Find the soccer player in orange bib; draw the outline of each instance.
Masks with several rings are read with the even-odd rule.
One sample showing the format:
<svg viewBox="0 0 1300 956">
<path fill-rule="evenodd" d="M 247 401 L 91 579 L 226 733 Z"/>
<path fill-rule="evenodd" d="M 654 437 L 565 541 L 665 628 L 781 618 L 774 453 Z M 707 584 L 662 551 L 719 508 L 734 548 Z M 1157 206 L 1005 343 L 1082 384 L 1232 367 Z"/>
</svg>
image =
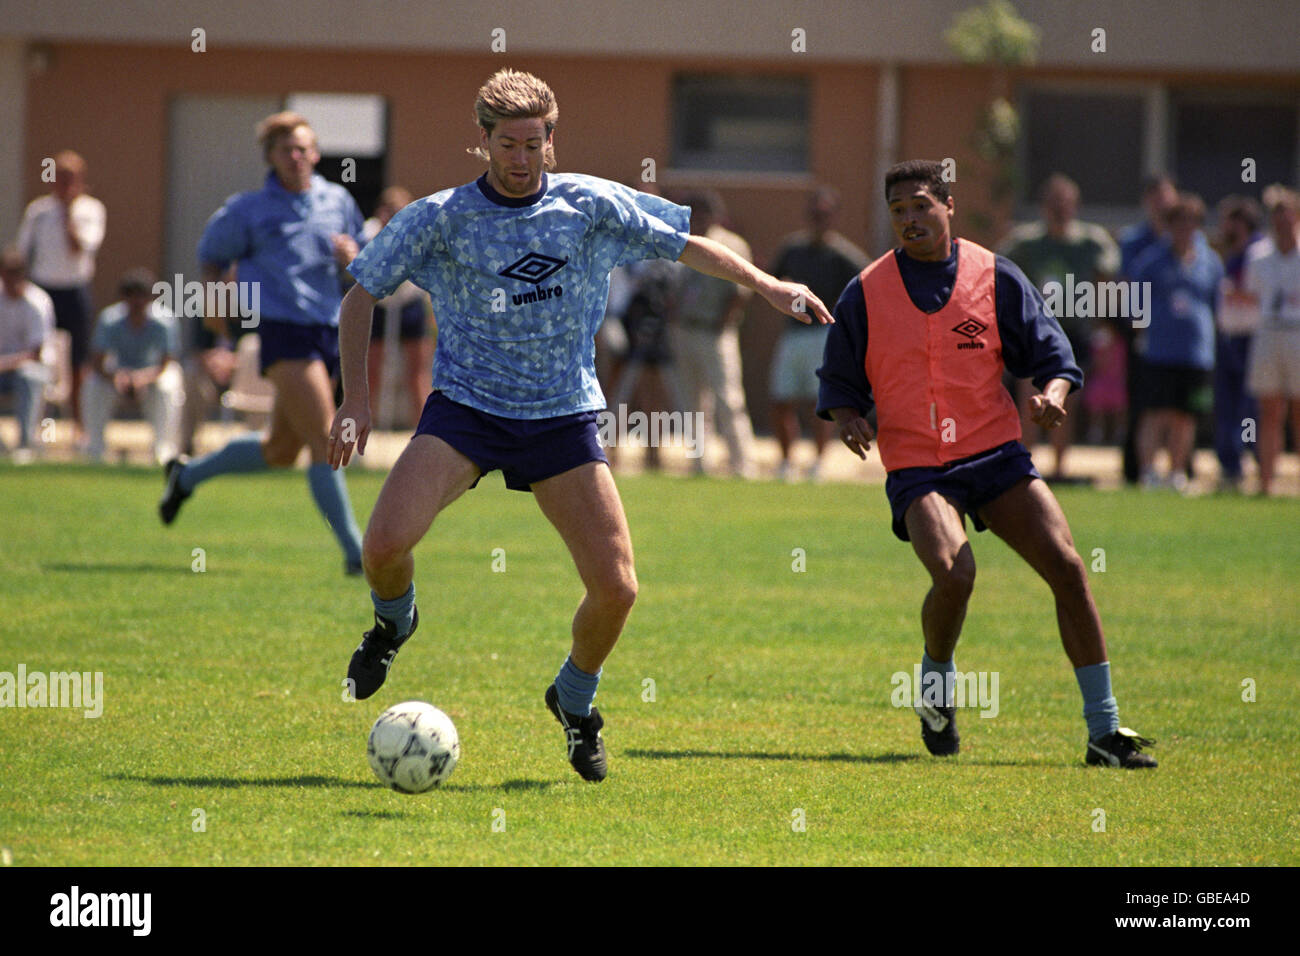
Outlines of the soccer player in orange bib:
<svg viewBox="0 0 1300 956">
<path fill-rule="evenodd" d="M 1017 407 L 1001 381 L 1004 368 L 1035 383 L 1030 405 L 1035 423 L 1053 429 L 1065 418 L 1064 399 L 1083 382 L 1068 341 L 1034 285 L 1008 260 L 951 233 L 954 204 L 939 163 L 915 160 L 891 166 L 885 177 L 886 200 L 898 247 L 869 265 L 845 289 L 837 303 L 821 369 L 818 414 L 834 420 L 847 447 L 863 459 L 875 440 L 885 467 L 895 535 L 911 544 L 933 581 L 922 608 L 922 681 L 913 698 L 927 750 L 942 757 L 959 752 L 952 660 L 975 579 L 975 563 L 964 525 L 968 513 L 977 532 L 989 528 L 1021 555 L 1048 584 L 1055 599 L 1061 639 L 1083 696 L 1088 738 L 1086 763 L 1137 769 L 1157 765 L 1141 748 L 1153 743 L 1120 725 L 1100 618 L 1064 514 L 1022 443 Z M 875 407 L 879 432 L 873 432 L 865 416 Z"/>
</svg>

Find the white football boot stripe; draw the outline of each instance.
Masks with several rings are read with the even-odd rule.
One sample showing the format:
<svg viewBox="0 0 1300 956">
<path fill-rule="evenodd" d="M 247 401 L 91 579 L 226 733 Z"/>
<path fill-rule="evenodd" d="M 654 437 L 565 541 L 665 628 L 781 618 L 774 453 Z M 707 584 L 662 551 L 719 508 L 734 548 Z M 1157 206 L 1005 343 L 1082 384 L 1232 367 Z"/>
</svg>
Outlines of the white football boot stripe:
<svg viewBox="0 0 1300 956">
<path fill-rule="evenodd" d="M 935 709 L 924 703 L 914 705 L 914 710 L 926 723 L 932 732 L 941 733 L 948 725 L 949 719 Z"/>
</svg>

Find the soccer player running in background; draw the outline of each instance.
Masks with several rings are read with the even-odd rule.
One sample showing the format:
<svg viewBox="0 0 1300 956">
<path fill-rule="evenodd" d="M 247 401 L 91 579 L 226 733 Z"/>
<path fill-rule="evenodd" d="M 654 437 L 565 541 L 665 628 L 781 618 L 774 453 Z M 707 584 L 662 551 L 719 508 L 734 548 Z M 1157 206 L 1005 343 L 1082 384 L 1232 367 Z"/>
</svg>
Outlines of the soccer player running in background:
<svg viewBox="0 0 1300 956">
<path fill-rule="evenodd" d="M 314 132 L 300 114 L 282 111 L 260 122 L 257 135 L 270 170 L 261 189 L 233 196 L 208 221 L 198 247 L 205 285 L 220 280 L 234 263 L 239 283 L 258 283 L 260 315 L 256 317 L 261 371 L 277 388 L 268 431 L 238 436 L 220 450 L 190 462 L 180 458 L 166 464 L 166 487 L 158 508 L 164 524 L 172 524 L 181 506 L 200 483 L 221 474 L 250 472 L 293 465 L 305 444 L 312 458 L 307 474 L 310 491 L 343 550 L 345 573 L 361 573 L 361 541 L 342 475 L 327 464 L 327 437 L 335 410 L 331 377 L 338 366 L 338 323 L 342 271 L 356 254 L 364 225 L 361 213 L 348 191 L 313 172 L 320 158 Z M 204 320 L 215 335 L 226 338 L 226 318 L 208 315 Z"/>
<path fill-rule="evenodd" d="M 896 536 L 910 543 L 933 580 L 922 609 L 922 687 L 943 686 L 943 700 L 928 692 L 914 701 L 927 750 L 938 756 L 960 751 L 954 704 L 953 657 L 975 578 L 975 563 L 964 525 L 968 513 L 977 532 L 989 527 L 1045 578 L 1055 598 L 1061 639 L 1081 689 L 1088 732 L 1086 763 L 1131 768 L 1157 766 L 1140 748 L 1152 743 L 1120 725 L 1100 619 L 1064 514 L 1022 443 L 1017 406 L 1002 383 L 1004 367 L 1042 390 L 1029 399 L 1034 422 L 1049 429 L 1063 421 L 1065 396 L 1083 383 L 1067 339 L 1033 284 L 1008 260 L 950 232 L 954 206 L 939 163 L 915 160 L 891 166 L 885 177 L 886 199 L 898 247 L 868 266 L 840 295 L 824 357 L 817 414 L 833 418 L 847 447 L 864 460 L 873 440 L 879 444 Z M 864 417 L 875 406 L 878 436 Z"/>
<path fill-rule="evenodd" d="M 644 258 L 665 258 L 754 289 L 781 311 L 828 323 L 832 317 L 805 286 L 777 281 L 715 242 L 690 234 L 688 209 L 607 180 L 579 174 L 554 174 L 553 130 L 559 115 L 554 93 L 530 73 L 497 71 L 479 90 L 475 103 L 479 149 L 489 168 L 477 181 L 420 199 L 404 208 L 350 266 L 357 283 L 343 299 L 340 333 L 344 398 L 330 431 L 329 462 L 346 466 L 354 450 L 363 454 L 371 425 L 365 359 L 373 303 L 409 279 L 430 292 L 439 323 L 431 392 L 416 433 L 393 467 L 378 498 L 364 538 L 363 559 L 376 619 L 351 659 L 348 675 L 355 698 L 365 699 L 380 689 L 395 654 L 417 628 L 412 551 L 438 514 L 491 470 L 501 469 L 507 488 L 530 492 L 567 545 L 586 590 L 572 623 L 572 649 L 545 695 L 546 705 L 565 730 L 570 762 L 585 780 L 600 781 L 607 773 L 601 714 L 592 704 L 603 663 L 616 643 L 638 590 L 625 514 L 598 437 L 597 412 L 606 407 L 594 371 L 594 335 L 604 315 L 611 269 Z"/>
</svg>

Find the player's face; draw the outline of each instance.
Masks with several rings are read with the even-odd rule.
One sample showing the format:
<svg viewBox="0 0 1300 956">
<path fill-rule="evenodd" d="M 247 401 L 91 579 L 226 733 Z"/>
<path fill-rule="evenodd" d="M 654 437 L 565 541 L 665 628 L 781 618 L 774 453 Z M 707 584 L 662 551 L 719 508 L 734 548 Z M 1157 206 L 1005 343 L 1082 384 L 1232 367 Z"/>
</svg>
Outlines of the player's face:
<svg viewBox="0 0 1300 956">
<path fill-rule="evenodd" d="M 521 198 L 534 194 L 540 189 L 546 149 L 551 142 L 551 135 L 547 132 L 544 119 L 538 118 L 501 120 L 490 135 L 480 128 L 481 145 L 489 155 L 488 183 L 501 194 L 515 198 Z"/>
<path fill-rule="evenodd" d="M 320 158 L 314 135 L 308 126 L 299 126 L 276 140 L 269 152 L 268 159 L 281 184 L 292 191 L 303 191 L 309 187 L 312 173 Z"/>
<path fill-rule="evenodd" d="M 924 261 L 942 261 L 950 255 L 950 221 L 955 207 L 951 196 L 944 203 L 936 198 L 922 182 L 913 180 L 895 183 L 890 189 L 887 197 L 891 224 L 897 241 L 910 257 Z"/>
</svg>

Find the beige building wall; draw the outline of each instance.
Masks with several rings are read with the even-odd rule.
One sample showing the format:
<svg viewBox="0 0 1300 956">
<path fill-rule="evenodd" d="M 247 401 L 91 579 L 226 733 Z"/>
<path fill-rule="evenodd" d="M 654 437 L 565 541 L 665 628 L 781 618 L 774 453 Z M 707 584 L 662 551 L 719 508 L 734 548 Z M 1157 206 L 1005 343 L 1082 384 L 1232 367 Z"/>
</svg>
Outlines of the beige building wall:
<svg viewBox="0 0 1300 956">
<path fill-rule="evenodd" d="M 590 32 L 569 43 L 595 52 L 529 53 L 529 47 L 560 43 L 507 24 L 511 53 L 498 55 L 453 29 L 441 36 L 458 53 L 414 48 L 434 41 L 419 16 L 389 38 L 399 49 L 377 49 L 368 32 L 354 49 L 300 45 L 329 27 L 328 17 L 275 36 L 277 46 L 238 46 L 232 24 L 209 23 L 206 53 L 191 51 L 181 3 L 157 15 L 178 40 L 131 43 L 93 40 L 4 39 L 3 32 L 23 29 L 22 17 L 49 17 L 47 4 L 0 27 L 0 89 L 10 128 L 23 131 L 0 148 L 0 169 L 14 186 L 0 202 L 0 225 L 11 237 L 21 205 L 48 188 L 39 181 L 40 161 L 61 148 L 75 148 L 89 159 L 91 189 L 108 205 L 109 225 L 94 292 L 100 306 L 111 299 L 118 275 L 136 265 L 164 271 L 169 99 L 178 93 L 277 96 L 295 92 L 361 92 L 382 94 L 389 106 L 389 179 L 422 194 L 468 181 L 483 168 L 464 151 L 476 139 L 470 111 L 475 90 L 492 71 L 506 64 L 538 73 L 555 88 L 562 109 L 556 147 L 561 168 L 635 182 L 647 158 L 654 159 L 662 187 L 716 186 L 727 201 L 734 226 L 751 241 L 758 263 L 768 265 L 782 236 L 801 225 L 804 196 L 817 181 L 835 184 L 845 197 L 840 229 L 874 256 L 884 251 L 887 228 L 878 173 L 893 158 L 955 158 L 959 233 L 994 243 L 1012 210 L 994 207 L 989 198 L 990 171 L 970 146 L 974 124 L 995 87 L 991 71 L 957 66 L 944 57 L 942 41 L 908 23 L 884 24 L 901 41 L 890 50 L 873 31 L 852 57 L 844 40 L 809 42 L 816 56 L 791 55 L 786 42 L 761 55 L 779 18 L 767 15 L 736 33 L 731 46 L 750 55 L 717 55 L 698 48 L 724 45 L 712 25 L 682 53 L 667 55 L 649 48 L 667 43 L 667 28 L 632 33 L 617 5 L 593 18 Z M 703 174 L 671 168 L 672 78 L 681 71 L 805 75 L 811 79 L 811 171 L 805 175 Z M 1300 79 L 1293 56 L 1290 72 L 1264 69 L 1276 56 L 1266 41 L 1259 54 L 1228 65 L 1226 52 L 1247 40 L 1238 31 L 1213 50 L 1183 34 L 1175 68 L 1121 67 L 1138 55 L 1127 46 L 1137 27 L 1110 30 L 1111 60 L 1072 54 L 1048 61 L 1048 46 L 1064 47 L 1083 21 L 1065 24 L 1044 20 L 1044 59 L 1055 65 L 1010 75 L 1011 89 L 1027 78 L 1158 84 L 1186 82 L 1296 90 Z M 753 304 L 743 335 L 747 388 L 758 425 L 765 426 L 767 366 L 781 320 L 761 302 Z M 65 31 L 104 36 L 158 33 L 158 22 L 105 20 L 105 13 L 66 23 Z M 896 106 L 897 127 L 881 137 L 882 93 Z M 231 151 L 256 151 L 252 130 L 228 146 Z M 810 38 L 828 37 L 828 21 L 810 20 Z M 992 214 L 992 226 L 977 230 L 970 214 Z M 683 13 L 672 30 L 679 36 L 693 21 Z M 865 60 L 876 48 L 899 59 Z M 1198 59 L 1220 63 L 1211 70 L 1193 70 Z M 338 19 L 337 4 L 319 3 L 321 9 Z M 893 140 L 895 156 L 884 155 L 879 144 Z M 448 23 L 472 15 L 457 7 Z M 482 17 L 472 20 L 475 32 L 488 29 Z M 615 54 L 621 44 L 637 52 Z"/>
</svg>

